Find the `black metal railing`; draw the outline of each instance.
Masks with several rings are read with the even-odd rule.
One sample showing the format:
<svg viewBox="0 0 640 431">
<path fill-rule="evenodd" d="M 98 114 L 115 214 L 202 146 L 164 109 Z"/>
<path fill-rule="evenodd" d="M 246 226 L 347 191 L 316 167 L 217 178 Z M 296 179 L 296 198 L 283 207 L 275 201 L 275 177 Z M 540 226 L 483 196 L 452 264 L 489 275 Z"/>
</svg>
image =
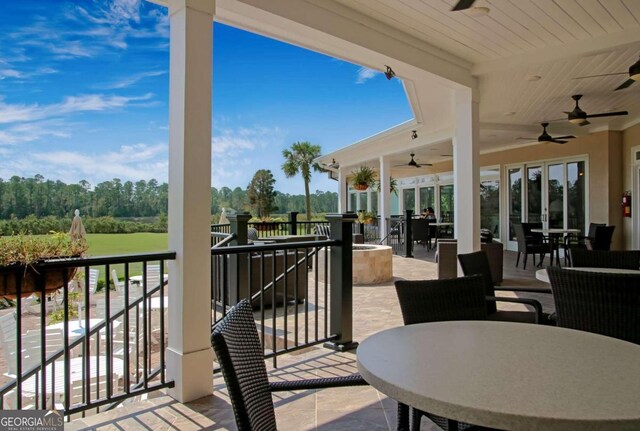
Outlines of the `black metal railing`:
<svg viewBox="0 0 640 431">
<path fill-rule="evenodd" d="M 219 321 L 231 307 L 244 298 L 250 298 L 254 309 L 254 316 L 262 342 L 265 357 L 272 358 L 276 367 L 278 355 L 321 343 L 328 343 L 343 345 L 351 343 L 352 323 L 351 296 L 352 282 L 352 216 L 344 216 L 331 223 L 331 239 L 288 242 L 289 238 L 281 238 L 282 242 L 270 244 L 241 244 L 246 237 L 242 231 L 247 229 L 248 216 L 240 215 L 231 218 L 231 225 L 237 230 L 237 244 L 225 247 L 212 248 L 212 283 L 211 288 L 212 310 L 212 323 Z M 339 310 L 336 314 L 330 310 Z"/>
<path fill-rule="evenodd" d="M 386 219 L 386 235 L 379 243 L 392 247 L 393 253 L 397 255 L 402 255 L 405 251 L 405 236 L 406 226 L 405 219 L 401 217 L 392 217 Z"/>
<path fill-rule="evenodd" d="M 236 246 L 212 249 L 212 318 L 214 323 L 224 316 L 229 308 L 244 298 L 250 298 L 254 308 L 254 312 L 266 357 L 272 357 L 276 366 L 276 355 L 331 340 L 333 335 L 329 333 L 329 246 L 339 246 L 340 242 L 333 240 L 303 242 Z"/>
<path fill-rule="evenodd" d="M 5 366 L 0 392 L 0 409 L 63 409 L 67 418 L 83 416 L 90 410 L 104 410 L 130 398 L 174 385 L 165 374 L 165 356 L 167 322 L 164 313 L 168 305 L 167 297 L 166 261 L 175 259 L 175 252 L 164 252 L 135 255 L 99 257 L 50 261 L 27 268 L 0 268 L 0 277 L 5 283 L 15 283 L 15 307 L 0 316 L 0 346 Z M 39 295 L 27 297 L 32 291 Z"/>
</svg>

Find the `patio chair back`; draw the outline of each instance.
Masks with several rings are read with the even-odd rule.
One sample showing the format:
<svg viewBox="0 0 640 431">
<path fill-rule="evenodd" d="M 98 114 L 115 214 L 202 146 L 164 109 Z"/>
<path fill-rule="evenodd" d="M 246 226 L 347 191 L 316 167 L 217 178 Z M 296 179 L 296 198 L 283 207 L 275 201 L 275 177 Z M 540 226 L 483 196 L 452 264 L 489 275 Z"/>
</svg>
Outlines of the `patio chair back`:
<svg viewBox="0 0 640 431">
<path fill-rule="evenodd" d="M 97 285 L 99 277 L 99 269 L 90 269 L 89 288 L 89 294 L 95 294 L 97 291 Z"/>
<path fill-rule="evenodd" d="M 610 250 L 612 238 L 613 233 L 615 229 L 615 226 L 597 226 L 595 229 L 595 234 L 592 241 L 590 243 L 590 250 Z"/>
<path fill-rule="evenodd" d="M 487 318 L 484 281 L 481 275 L 467 277 L 438 280 L 423 280 L 413 281 L 401 280 L 394 282 L 405 325 L 419 323 L 458 320 L 483 320 Z"/>
<path fill-rule="evenodd" d="M 41 365 L 42 353 L 41 334 L 40 330 L 32 330 L 21 336 L 21 367 L 23 373 L 36 366 Z M 46 330 L 46 336 L 45 353 L 47 357 L 63 349 L 63 339 L 62 330 L 57 329 L 55 330 Z M 17 376 L 18 371 L 17 366 L 17 344 L 15 338 L 10 345 L 11 348 L 6 351 L 6 355 L 8 374 L 12 376 Z"/>
<path fill-rule="evenodd" d="M 154 264 L 147 266 L 147 290 L 150 290 L 159 286 L 161 278 L 160 269 L 160 265 Z"/>
<path fill-rule="evenodd" d="M 429 221 L 425 219 L 411 219 L 412 229 L 412 240 L 415 241 L 425 242 L 429 241 Z"/>
<path fill-rule="evenodd" d="M 484 289 L 484 295 L 491 297 L 495 296 L 494 285 L 492 280 L 490 264 L 487 255 L 485 251 L 479 251 L 471 253 L 458 255 L 458 260 L 465 276 L 475 275 L 479 275 L 482 277 Z M 497 312 L 496 302 L 492 301 L 486 301 L 487 314 L 490 315 Z"/>
<path fill-rule="evenodd" d="M 575 271 L 551 267 L 547 269 L 551 284 L 556 308 L 557 326 L 590 332 L 621 339 L 640 345 L 640 279 L 640 275 L 600 273 L 581 271 Z"/>
<path fill-rule="evenodd" d="M 640 269 L 640 250 L 620 251 L 589 250 L 581 248 L 576 248 L 570 247 L 572 267 L 612 268 L 636 270 Z"/>
<path fill-rule="evenodd" d="M 243 299 L 228 312 L 226 316 L 215 325 L 212 331 L 212 345 L 218 360 L 228 389 L 234 412 L 237 426 L 240 431 L 259 430 L 276 430 L 276 425 L 274 407 L 261 345 L 253 316 L 251 304 L 248 300 Z"/>
<path fill-rule="evenodd" d="M 598 227 L 602 226 L 606 226 L 606 224 L 604 223 L 590 223 L 589 225 L 588 232 L 586 236 L 591 239 L 595 238 L 596 230 Z"/>
<path fill-rule="evenodd" d="M 527 250 L 527 243 L 526 236 L 523 225 L 520 223 L 514 223 L 513 226 L 515 233 L 517 242 L 518 252 L 521 253 L 525 253 Z"/>
</svg>

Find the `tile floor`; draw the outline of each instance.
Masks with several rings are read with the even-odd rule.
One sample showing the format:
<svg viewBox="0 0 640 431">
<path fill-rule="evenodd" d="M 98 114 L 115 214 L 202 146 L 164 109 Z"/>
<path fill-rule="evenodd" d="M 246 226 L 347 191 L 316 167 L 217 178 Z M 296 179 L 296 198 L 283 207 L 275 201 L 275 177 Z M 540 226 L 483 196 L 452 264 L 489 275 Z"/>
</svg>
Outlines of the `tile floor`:
<svg viewBox="0 0 640 431">
<path fill-rule="evenodd" d="M 278 428 L 283 431 L 322 430 L 394 430 L 396 421 L 396 403 L 371 387 L 327 389 L 318 391 L 286 392 L 274 394 Z M 164 394 L 155 394 L 154 398 L 125 405 L 120 408 L 83 419 L 76 420 L 64 427 L 69 430 L 93 429 L 106 430 L 236 430 L 232 411 L 221 375 L 216 375 L 214 379 L 214 395 L 186 404 L 180 404 Z M 392 281 L 378 285 L 354 287 L 354 340 L 359 341 L 376 332 L 403 324 Z M 337 353 L 318 346 L 279 357 L 277 370 L 267 360 L 267 365 L 271 379 L 297 379 L 351 374 L 356 371 L 355 352 Z M 417 259 L 394 258 L 394 274 L 397 279 L 422 279 L 435 278 L 435 264 L 431 262 L 432 256 L 422 255 Z M 516 254 L 507 252 L 505 256 L 505 280 L 502 285 L 541 285 L 534 279 L 535 267 L 524 270 L 514 268 Z M 546 311 L 553 311 L 553 305 L 549 295 L 540 295 Z M 423 418 L 422 430 L 433 431 L 440 429 Z M 508 304 L 513 308 L 522 307 L 517 304 Z"/>
</svg>

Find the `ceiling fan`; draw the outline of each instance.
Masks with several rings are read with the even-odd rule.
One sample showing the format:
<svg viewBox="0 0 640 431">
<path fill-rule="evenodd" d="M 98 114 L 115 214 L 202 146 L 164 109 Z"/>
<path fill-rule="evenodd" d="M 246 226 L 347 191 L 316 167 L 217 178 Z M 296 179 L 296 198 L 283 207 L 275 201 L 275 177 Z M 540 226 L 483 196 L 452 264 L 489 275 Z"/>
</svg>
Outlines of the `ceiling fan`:
<svg viewBox="0 0 640 431">
<path fill-rule="evenodd" d="M 588 114 L 579 107 L 579 101 L 582 97 L 582 95 L 573 95 L 572 98 L 576 103 L 574 110 L 570 112 L 564 110 L 564 113 L 568 115 L 567 119 L 570 123 L 582 126 L 586 125 L 591 124 L 587 119 L 588 118 L 607 117 L 614 116 L 621 116 L 628 115 L 628 111 L 621 111 L 611 112 L 592 114 Z"/>
<path fill-rule="evenodd" d="M 456 4 L 451 10 L 452 11 L 457 11 L 464 10 L 468 9 L 472 7 L 475 0 L 459 0 Z"/>
<path fill-rule="evenodd" d="M 408 163 L 397 165 L 394 166 L 399 167 L 407 166 L 412 167 L 419 168 L 427 166 L 431 166 L 433 165 L 428 163 L 418 164 L 414 159 L 415 154 L 411 152 L 410 157 L 411 155 L 411 159 Z"/>
<path fill-rule="evenodd" d="M 572 78 L 575 79 L 582 79 L 596 77 L 609 76 L 620 75 L 624 75 L 628 73 L 629 79 L 616 88 L 614 91 L 625 89 L 632 85 L 636 81 L 640 81 L 640 59 L 637 62 L 630 66 L 628 72 L 613 73 L 587 76 Z"/>
<path fill-rule="evenodd" d="M 536 140 L 540 143 L 551 143 L 564 144 L 568 142 L 566 139 L 574 139 L 576 136 L 568 135 L 564 136 L 552 137 L 546 130 L 549 124 L 548 122 L 542 122 L 541 125 L 543 127 L 543 131 L 541 135 L 537 138 L 528 138 L 522 137 L 516 138 L 521 140 L 536 141 Z"/>
</svg>

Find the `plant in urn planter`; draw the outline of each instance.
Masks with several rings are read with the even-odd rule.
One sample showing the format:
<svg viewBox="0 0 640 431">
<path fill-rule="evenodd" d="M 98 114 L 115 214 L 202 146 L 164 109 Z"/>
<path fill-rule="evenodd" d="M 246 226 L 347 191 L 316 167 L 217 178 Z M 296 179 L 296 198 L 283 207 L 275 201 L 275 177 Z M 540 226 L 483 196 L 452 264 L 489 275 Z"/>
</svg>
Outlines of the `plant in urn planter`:
<svg viewBox="0 0 640 431">
<path fill-rule="evenodd" d="M 375 171 L 371 168 L 365 165 L 361 165 L 359 168 L 348 177 L 348 181 L 352 184 L 352 186 L 355 190 L 362 191 L 366 190 L 372 186 L 376 183 L 377 175 Z"/>
<path fill-rule="evenodd" d="M 35 293 L 39 294 L 41 290 L 38 284 L 39 280 L 43 280 L 46 294 L 52 292 L 63 286 L 65 280 L 70 281 L 75 274 L 77 268 L 68 268 L 64 270 L 56 269 L 47 270 L 38 267 L 39 264 L 50 260 L 80 258 L 87 249 L 87 244 L 84 238 L 72 239 L 70 235 L 65 233 L 55 233 L 48 235 L 37 235 L 21 234 L 10 236 L 0 237 L 0 297 L 15 298 L 18 293 L 24 297 Z"/>
</svg>

